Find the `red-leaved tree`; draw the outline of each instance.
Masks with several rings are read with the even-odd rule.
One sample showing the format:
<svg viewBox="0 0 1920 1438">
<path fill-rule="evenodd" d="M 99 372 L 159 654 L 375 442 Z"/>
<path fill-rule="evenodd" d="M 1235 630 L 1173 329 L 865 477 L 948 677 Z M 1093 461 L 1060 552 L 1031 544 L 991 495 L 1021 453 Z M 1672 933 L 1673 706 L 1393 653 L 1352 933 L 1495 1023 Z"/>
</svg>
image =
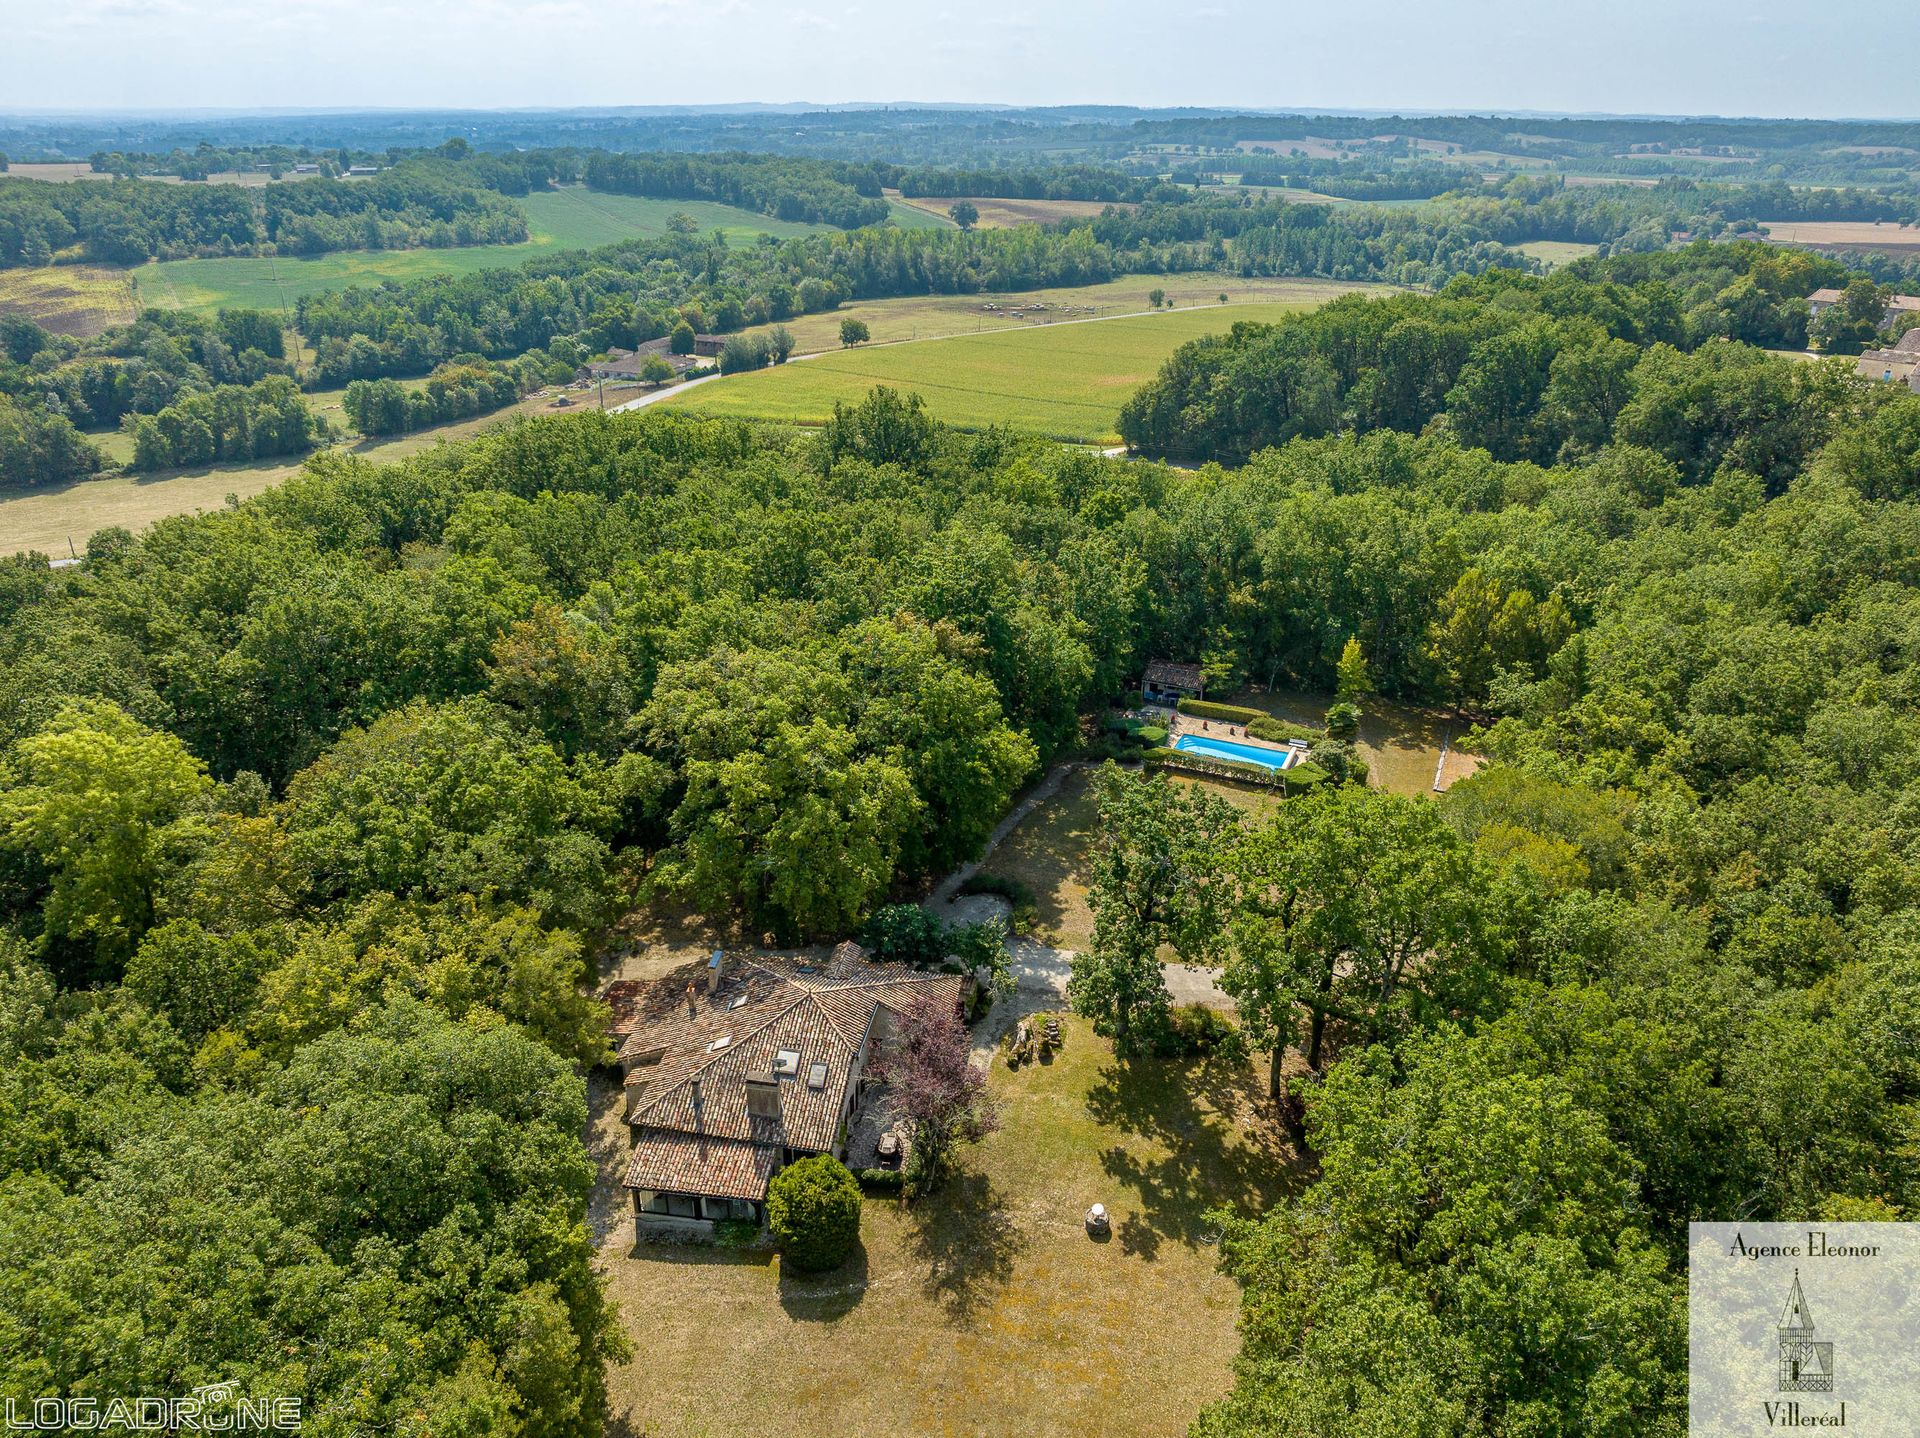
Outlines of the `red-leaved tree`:
<svg viewBox="0 0 1920 1438">
<path fill-rule="evenodd" d="M 932 1188 L 944 1176 L 956 1145 L 977 1140 L 998 1129 L 998 1107 L 986 1092 L 987 1074 L 972 1063 L 970 1037 L 953 1003 L 929 992 L 915 997 L 899 1009 L 873 1070 L 888 1086 L 894 1114 L 905 1122 L 911 1147 L 911 1174 L 918 1189 Z"/>
</svg>

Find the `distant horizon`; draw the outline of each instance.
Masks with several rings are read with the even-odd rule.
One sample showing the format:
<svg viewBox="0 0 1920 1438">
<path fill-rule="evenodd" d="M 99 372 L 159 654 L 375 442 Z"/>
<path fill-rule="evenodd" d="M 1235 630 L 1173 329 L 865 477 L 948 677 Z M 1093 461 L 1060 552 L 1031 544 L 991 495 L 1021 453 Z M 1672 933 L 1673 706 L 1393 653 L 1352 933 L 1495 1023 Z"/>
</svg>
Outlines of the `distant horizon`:
<svg viewBox="0 0 1920 1438">
<path fill-rule="evenodd" d="M 1782 0 L 1616 0 L 1602 16 L 1509 0 L 1385 0 L 1365 13 L 1293 0 L 1207 0 L 1177 17 L 1143 0 L 1061 0 L 1044 8 L 1010 0 L 899 0 L 831 5 L 725 0 L 690 6 L 652 0 L 617 10 L 571 0 L 420 0 L 404 8 L 365 0 L 289 0 L 273 8 L 227 0 L 68 0 L 57 7 L 2 0 L 9 43 L 0 59 L 0 93 L 23 113 L 166 113 L 206 107 L 255 114 L 319 93 L 326 111 L 384 108 L 491 111 L 711 104 L 710 94 L 945 94 L 944 106 L 1058 107 L 1113 104 L 1251 112 L 1781 118 L 1882 122 L 1911 116 L 1916 104 L 1908 57 L 1920 42 L 1920 8 L 1891 6 L 1874 17 L 1873 44 L 1846 63 L 1831 62 L 1845 16 Z"/>
<path fill-rule="evenodd" d="M 1112 110 L 1154 115 L 1188 113 L 1197 115 L 1408 119 L 1441 118 L 1671 122 L 1850 124 L 1920 124 L 1920 112 L 1882 115 L 1856 114 L 1815 115 L 1755 112 L 1536 109 L 1492 106 L 1383 106 L 1139 104 L 1121 101 L 977 102 L 904 99 L 884 100 L 837 100 L 723 101 L 677 104 L 599 103 L 532 103 L 508 105 L 327 103 L 292 106 L 246 105 L 227 107 L 173 105 L 0 107 L 0 119 L 129 119 L 220 120 L 374 115 L 413 116 L 444 114 L 503 115 L 638 115 L 815 114 L 894 111 L 1022 113 L 1052 111 Z"/>
</svg>

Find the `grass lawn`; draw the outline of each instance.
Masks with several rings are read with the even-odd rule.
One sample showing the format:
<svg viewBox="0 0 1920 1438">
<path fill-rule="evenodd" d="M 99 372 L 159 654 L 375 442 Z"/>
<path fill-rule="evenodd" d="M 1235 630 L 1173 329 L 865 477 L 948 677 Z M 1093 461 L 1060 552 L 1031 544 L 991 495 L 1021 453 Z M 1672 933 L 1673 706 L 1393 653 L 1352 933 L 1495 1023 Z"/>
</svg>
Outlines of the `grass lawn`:
<svg viewBox="0 0 1920 1438">
<path fill-rule="evenodd" d="M 921 393 L 935 418 L 968 428 L 1000 424 L 1070 442 L 1115 443 L 1118 410 L 1131 393 L 1149 380 L 1180 344 L 1203 335 L 1222 332 L 1238 321 L 1273 321 L 1319 302 L 1303 300 L 1291 303 L 1229 304 L 1081 323 L 1042 325 L 957 336 L 931 342 L 865 347 L 702 385 L 667 403 L 713 415 L 807 423 L 825 422 L 836 401 L 858 402 L 875 384 Z"/>
<path fill-rule="evenodd" d="M 520 244 L 386 251 L 344 251 L 303 259 L 246 257 L 166 261 L 132 270 L 143 304 L 210 312 L 224 305 L 289 311 L 299 297 L 389 279 L 407 280 L 433 274 L 462 274 L 510 266 L 564 250 L 592 248 L 639 236 L 665 234 L 669 216 L 686 212 L 706 231 L 720 229 L 732 243 L 746 242 L 763 233 L 785 237 L 812 232 L 820 226 L 781 221 L 730 206 L 701 201 L 678 201 L 599 193 L 578 186 L 515 199 L 528 213 L 533 238 Z"/>
<path fill-rule="evenodd" d="M 1237 1287 L 1218 1272 L 1208 1207 L 1261 1211 L 1298 1183 L 1299 1167 L 1265 1098 L 1264 1077 L 1253 1065 L 1120 1064 L 1080 1020 L 1066 1020 L 1067 1043 L 1051 1062 L 1011 1073 L 996 1060 L 990 1086 L 1004 1106 L 1001 1131 L 965 1154 L 962 1175 L 910 1210 L 889 1199 L 867 1201 L 860 1250 L 843 1270 L 816 1278 L 788 1277 L 764 1254 L 653 1244 L 631 1247 L 631 1222 L 613 1225 L 600 1258 L 638 1351 L 634 1362 L 612 1371 L 613 1434 L 689 1437 L 894 1438 L 898 1435 L 1018 1434 L 1025 1438 L 1143 1438 L 1184 1432 L 1202 1405 L 1226 1391 L 1236 1345 Z M 597 1088 L 596 1143 L 607 1183 L 624 1151 L 611 1084 Z M 1094 1243 L 1081 1226 L 1086 1207 L 1098 1200 L 1114 1217 L 1110 1241 Z"/>
<path fill-rule="evenodd" d="M 1450 735 L 1457 738 L 1469 725 L 1443 712 L 1410 707 L 1374 695 L 1363 706 L 1363 717 L 1356 747 L 1368 766 L 1372 786 L 1407 795 L 1431 794 L 1440 757 Z M 1279 690 L 1236 694 L 1228 702 L 1256 708 L 1290 722 L 1320 727 L 1332 695 Z M 1446 785 L 1474 771 L 1481 763 L 1476 757 L 1448 747 L 1449 758 L 1441 781 Z"/>
<path fill-rule="evenodd" d="M 1053 947 L 1082 950 L 1092 947 L 1093 917 L 1087 898 L 1091 875 L 1089 856 L 1100 823 L 1091 790 L 1093 770 L 1081 769 L 1066 775 L 1056 793 L 1040 803 L 979 867 L 982 875 L 1017 880 L 1034 895 L 1036 920 L 1032 937 Z M 1226 783 L 1191 774 L 1168 771 L 1169 781 L 1218 796 L 1255 817 L 1281 802 L 1275 791 L 1263 786 Z"/>
</svg>

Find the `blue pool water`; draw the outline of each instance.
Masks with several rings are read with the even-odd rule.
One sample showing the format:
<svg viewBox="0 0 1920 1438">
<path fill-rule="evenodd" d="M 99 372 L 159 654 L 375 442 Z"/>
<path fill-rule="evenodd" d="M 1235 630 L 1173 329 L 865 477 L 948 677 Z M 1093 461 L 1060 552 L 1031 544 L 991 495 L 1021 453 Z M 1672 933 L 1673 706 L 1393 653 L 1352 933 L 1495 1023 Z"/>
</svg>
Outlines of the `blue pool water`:
<svg viewBox="0 0 1920 1438">
<path fill-rule="evenodd" d="M 1174 740 L 1171 747 L 1177 750 L 1223 761 L 1247 764 L 1278 771 L 1289 767 L 1298 759 L 1297 752 L 1292 750 L 1263 748 L 1200 736 L 1185 734 Z"/>
</svg>

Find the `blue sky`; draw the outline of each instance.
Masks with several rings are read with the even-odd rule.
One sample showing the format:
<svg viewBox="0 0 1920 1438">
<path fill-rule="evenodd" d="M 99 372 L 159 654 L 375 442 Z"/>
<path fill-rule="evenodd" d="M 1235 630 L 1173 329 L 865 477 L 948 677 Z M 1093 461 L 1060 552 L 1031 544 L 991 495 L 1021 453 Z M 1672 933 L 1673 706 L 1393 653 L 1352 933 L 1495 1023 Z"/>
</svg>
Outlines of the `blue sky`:
<svg viewBox="0 0 1920 1438">
<path fill-rule="evenodd" d="M 1920 87 L 1911 60 L 1920 45 L 1920 4 L 1760 0 L 1396 0 L 1315 4 L 1203 0 L 1193 7 L 1143 0 L 997 0 L 831 4 L 817 0 L 17 0 L 0 0 L 0 109 L 49 108 L 570 105 L 882 100 L 1359 108 L 1591 111 L 1796 116 L 1920 116 Z"/>
</svg>

